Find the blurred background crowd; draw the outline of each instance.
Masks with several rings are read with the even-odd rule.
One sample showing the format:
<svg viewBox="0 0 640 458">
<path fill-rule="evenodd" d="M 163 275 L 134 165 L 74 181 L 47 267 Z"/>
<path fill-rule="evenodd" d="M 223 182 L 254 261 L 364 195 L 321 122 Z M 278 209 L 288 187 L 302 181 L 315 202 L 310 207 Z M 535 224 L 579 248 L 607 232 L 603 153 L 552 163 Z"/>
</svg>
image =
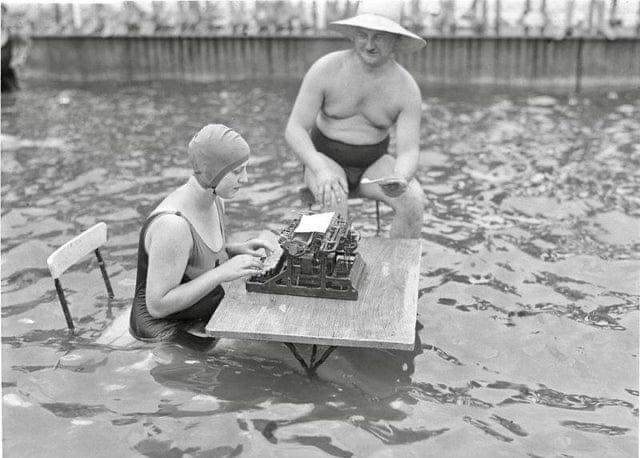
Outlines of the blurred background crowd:
<svg viewBox="0 0 640 458">
<path fill-rule="evenodd" d="M 353 15 L 358 0 L 217 0 L 212 1 L 130 1 L 103 3 L 76 2 L 72 3 L 9 3 L 5 13 L 7 25 L 13 30 L 30 36 L 47 35 L 248 35 L 323 35 L 329 22 Z M 640 34 L 640 0 L 405 0 L 403 25 L 416 33 L 423 35 L 539 35 L 559 37 L 600 35 L 612 38 L 623 36 L 636 36 Z"/>
</svg>

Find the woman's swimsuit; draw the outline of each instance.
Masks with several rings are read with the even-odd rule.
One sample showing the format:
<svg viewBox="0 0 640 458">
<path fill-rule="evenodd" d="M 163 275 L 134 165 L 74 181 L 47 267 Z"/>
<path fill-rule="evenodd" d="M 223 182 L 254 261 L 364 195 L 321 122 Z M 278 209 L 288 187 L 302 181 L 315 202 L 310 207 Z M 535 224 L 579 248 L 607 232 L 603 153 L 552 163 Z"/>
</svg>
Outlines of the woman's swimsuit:
<svg viewBox="0 0 640 458">
<path fill-rule="evenodd" d="M 350 193 L 358 188 L 362 176 L 368 167 L 369 167 L 381 157 L 388 152 L 388 148 L 390 139 L 388 136 L 380 142 L 376 144 L 366 145 L 353 145 L 345 143 L 329 138 L 322 133 L 319 128 L 314 127 L 310 134 L 311 139 L 317 151 L 321 152 L 341 165 L 345 171 Z"/>
<path fill-rule="evenodd" d="M 188 308 L 162 318 L 155 318 L 149 313 L 146 303 L 146 285 L 148 266 L 148 255 L 145 248 L 145 238 L 148 227 L 158 216 L 172 214 L 185 218 L 189 224 L 193 240 L 193 246 L 185 273 L 180 284 L 185 283 L 223 262 L 226 258 L 225 249 L 216 252 L 210 249 L 202 239 L 188 219 L 178 211 L 163 211 L 151 215 L 145 222 L 141 230 L 139 239 L 137 273 L 135 292 L 130 318 L 130 332 L 132 336 L 139 340 L 150 342 L 167 341 L 193 341 L 199 339 L 185 330 L 198 321 L 205 322 L 209 320 L 224 296 L 224 289 L 219 285 L 197 302 Z M 223 218 L 221 204 L 216 200 L 219 218 Z M 224 244 L 224 229 L 221 221 L 220 226 Z"/>
</svg>

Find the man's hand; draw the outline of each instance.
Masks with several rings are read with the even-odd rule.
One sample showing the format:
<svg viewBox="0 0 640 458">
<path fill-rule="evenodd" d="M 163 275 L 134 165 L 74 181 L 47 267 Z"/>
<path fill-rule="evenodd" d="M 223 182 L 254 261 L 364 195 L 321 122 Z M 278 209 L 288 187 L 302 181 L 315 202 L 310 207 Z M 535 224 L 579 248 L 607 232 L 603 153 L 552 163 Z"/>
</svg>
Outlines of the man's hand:
<svg viewBox="0 0 640 458">
<path fill-rule="evenodd" d="M 313 192 L 315 199 L 325 207 L 334 207 L 346 201 L 348 192 L 348 187 L 345 179 L 342 177 L 333 173 L 329 169 L 324 169 L 316 172 L 317 184 L 317 188 L 310 190 Z"/>
<path fill-rule="evenodd" d="M 385 195 L 393 198 L 398 197 L 403 194 L 406 190 L 408 183 L 406 179 L 395 177 L 389 177 L 385 178 L 381 178 L 375 179 L 364 178 L 361 180 L 361 184 L 378 184 L 381 188 Z"/>
<path fill-rule="evenodd" d="M 378 183 L 385 195 L 394 198 L 398 197 L 403 194 L 406 190 L 408 183 L 405 179 L 401 178 L 394 177 L 390 177 L 380 181 Z"/>
</svg>

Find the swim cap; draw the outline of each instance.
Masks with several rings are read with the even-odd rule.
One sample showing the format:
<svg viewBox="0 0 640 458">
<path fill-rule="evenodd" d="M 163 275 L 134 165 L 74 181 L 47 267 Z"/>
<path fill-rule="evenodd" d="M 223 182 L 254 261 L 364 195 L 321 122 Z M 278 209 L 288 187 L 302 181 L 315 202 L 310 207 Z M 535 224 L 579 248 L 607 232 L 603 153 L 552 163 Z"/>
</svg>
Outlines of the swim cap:
<svg viewBox="0 0 640 458">
<path fill-rule="evenodd" d="M 240 165 L 248 159 L 250 148 L 244 139 L 235 131 L 221 124 L 209 124 L 201 129 L 190 141 L 188 147 L 188 155 L 196 178 L 201 186 L 207 188 L 211 187 L 215 188 L 227 173 Z"/>
</svg>

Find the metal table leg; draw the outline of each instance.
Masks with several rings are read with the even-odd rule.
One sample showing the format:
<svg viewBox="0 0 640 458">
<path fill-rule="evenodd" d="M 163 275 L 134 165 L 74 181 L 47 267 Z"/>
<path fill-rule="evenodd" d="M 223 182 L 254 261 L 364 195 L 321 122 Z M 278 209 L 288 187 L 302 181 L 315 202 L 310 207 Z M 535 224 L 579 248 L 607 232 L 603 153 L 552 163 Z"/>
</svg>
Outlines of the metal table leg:
<svg viewBox="0 0 640 458">
<path fill-rule="evenodd" d="M 326 348 L 324 352 L 318 360 L 312 367 L 311 369 L 315 372 L 319 366 L 323 364 L 330 355 L 337 347 L 335 346 L 330 346 Z"/>
<path fill-rule="evenodd" d="M 326 348 L 317 361 L 316 360 L 317 353 L 318 349 L 316 345 L 312 345 L 312 350 L 310 360 L 309 362 L 305 361 L 305 360 L 296 347 L 293 343 L 285 342 L 284 343 L 305 370 L 309 376 L 314 376 L 317 370 L 326 360 L 330 355 L 336 348 L 335 346 L 330 346 Z"/>
</svg>

